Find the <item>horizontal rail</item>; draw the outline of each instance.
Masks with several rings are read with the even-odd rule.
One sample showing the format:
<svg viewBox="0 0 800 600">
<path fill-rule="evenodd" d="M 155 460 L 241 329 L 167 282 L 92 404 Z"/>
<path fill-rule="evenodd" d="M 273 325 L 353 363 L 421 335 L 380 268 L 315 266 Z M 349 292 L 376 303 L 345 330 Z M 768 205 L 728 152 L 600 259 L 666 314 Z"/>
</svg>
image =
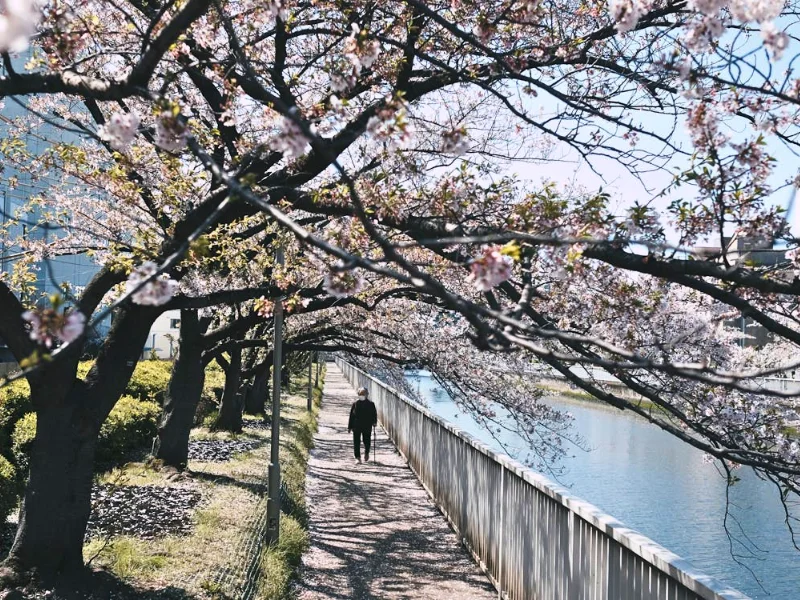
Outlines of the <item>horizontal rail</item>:
<svg viewBox="0 0 800 600">
<path fill-rule="evenodd" d="M 507 456 L 497 452 L 379 380 L 337 357 L 337 363 L 353 386 L 366 387 L 376 405 L 381 423 L 472 554 L 478 559 L 502 597 L 515 600 L 750 600 L 746 596 L 701 572 L 685 560 L 574 495 L 564 488 Z"/>
</svg>

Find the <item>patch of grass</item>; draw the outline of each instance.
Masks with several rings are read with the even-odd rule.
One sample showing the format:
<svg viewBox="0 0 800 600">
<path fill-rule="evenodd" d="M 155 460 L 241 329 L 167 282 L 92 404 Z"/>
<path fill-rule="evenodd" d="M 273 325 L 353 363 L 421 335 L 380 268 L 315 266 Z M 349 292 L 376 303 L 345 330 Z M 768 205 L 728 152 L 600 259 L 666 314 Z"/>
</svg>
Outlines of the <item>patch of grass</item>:
<svg viewBox="0 0 800 600">
<path fill-rule="evenodd" d="M 281 516 L 279 543 L 265 548 L 260 558 L 261 578 L 259 584 L 259 598 L 266 600 L 277 600 L 291 597 L 291 585 L 297 575 L 297 568 L 309 544 L 308 528 L 308 514 L 305 501 L 305 490 L 306 474 L 310 449 L 313 447 L 313 437 L 318 425 L 318 417 L 321 404 L 324 375 L 320 372 L 320 385 L 312 390 L 312 410 L 310 414 L 306 409 L 304 398 L 301 403 L 291 402 L 281 406 L 290 422 L 290 435 L 284 436 L 280 454 L 282 478 L 288 498 L 289 513 Z"/>
<path fill-rule="evenodd" d="M 283 515 L 280 524 L 280 540 L 278 544 L 265 548 L 260 558 L 260 567 L 262 574 L 259 587 L 259 597 L 265 600 L 277 600 L 289 597 L 290 586 L 302 557 L 309 544 L 309 539 L 306 527 L 289 515 Z"/>
<path fill-rule="evenodd" d="M 601 404 L 605 406 L 610 406 L 609 404 L 596 398 L 583 390 L 573 389 L 566 382 L 563 386 L 557 385 L 549 385 L 544 383 L 540 383 L 536 386 L 547 392 L 551 392 L 555 396 L 563 396 L 577 400 Z M 644 409 L 649 411 L 664 412 L 664 409 L 652 402 L 643 398 L 625 398 L 631 403 Z"/>
<path fill-rule="evenodd" d="M 144 540 L 128 536 L 118 536 L 107 541 L 103 540 L 92 540 L 84 548 L 84 556 L 94 564 L 100 562 L 119 577 L 126 580 L 141 579 L 149 579 L 166 567 L 169 561 L 167 553 L 163 551 L 154 551 L 153 545 Z M 162 547 L 170 546 L 175 540 L 162 540 Z"/>
<path fill-rule="evenodd" d="M 159 468 L 149 463 L 133 462 L 112 469 L 98 475 L 97 480 L 99 484 L 116 485 L 165 485 L 164 476 Z"/>
<path fill-rule="evenodd" d="M 263 437 L 257 433 L 249 431 L 244 431 L 241 433 L 236 433 L 224 431 L 211 431 L 205 426 L 193 429 L 190 436 L 190 440 L 214 440 L 218 441 L 237 440 L 253 440 L 260 439 Z"/>
<path fill-rule="evenodd" d="M 101 566 L 127 582 L 148 589 L 177 586 L 198 598 L 219 600 L 239 598 L 239 590 L 231 581 L 242 580 L 249 564 L 257 571 L 259 600 L 290 598 L 292 585 L 303 553 L 308 546 L 307 513 L 305 502 L 305 483 L 308 458 L 317 424 L 323 378 L 321 373 L 320 388 L 314 389 L 314 410 L 310 414 L 306 409 L 306 395 L 284 395 L 282 399 L 281 470 L 286 494 L 280 529 L 281 537 L 279 544 L 265 548 L 255 557 L 249 549 L 256 537 L 263 535 L 256 525 L 266 506 L 266 478 L 269 459 L 269 444 L 265 443 L 254 451 L 238 455 L 231 462 L 192 462 L 186 478 L 172 479 L 173 471 L 159 469 L 157 464 L 129 463 L 101 476 L 100 482 L 126 485 L 191 486 L 202 494 L 203 500 L 194 513 L 195 527 L 190 535 L 144 540 L 128 536 L 118 536 L 106 541 L 93 539 L 84 546 L 86 560 L 96 555 L 91 566 Z M 259 439 L 268 442 L 270 431 L 257 429 L 238 435 L 199 428 L 192 431 L 192 439 Z"/>
</svg>

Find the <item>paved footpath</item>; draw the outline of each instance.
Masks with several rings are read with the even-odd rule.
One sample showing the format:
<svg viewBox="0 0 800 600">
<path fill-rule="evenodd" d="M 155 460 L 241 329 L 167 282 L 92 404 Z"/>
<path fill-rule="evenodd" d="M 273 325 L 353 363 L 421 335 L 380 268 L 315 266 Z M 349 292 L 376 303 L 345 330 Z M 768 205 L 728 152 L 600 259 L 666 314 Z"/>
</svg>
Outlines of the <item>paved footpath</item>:
<svg viewBox="0 0 800 600">
<path fill-rule="evenodd" d="M 356 398 L 355 391 L 334 363 L 328 363 L 318 432 L 310 458 L 307 482 L 307 499 L 310 512 L 311 547 L 303 558 L 299 596 L 300 600 L 343 599 L 436 599 L 459 600 L 496 598 L 497 593 L 470 557 L 405 462 L 379 427 L 376 461 L 357 465 L 353 457 L 351 435 L 347 431 L 349 408 Z"/>
</svg>

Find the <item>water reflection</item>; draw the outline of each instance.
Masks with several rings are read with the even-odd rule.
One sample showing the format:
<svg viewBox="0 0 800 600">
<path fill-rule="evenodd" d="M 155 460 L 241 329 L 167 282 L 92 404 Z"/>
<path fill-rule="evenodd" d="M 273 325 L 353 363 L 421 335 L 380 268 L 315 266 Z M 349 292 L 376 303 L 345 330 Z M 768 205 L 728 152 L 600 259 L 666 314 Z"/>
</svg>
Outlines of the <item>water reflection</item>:
<svg viewBox="0 0 800 600">
<path fill-rule="evenodd" d="M 784 522 L 783 509 L 775 487 L 758 479 L 749 469 L 741 469 L 736 473 L 742 480 L 732 488 L 729 527 L 734 539 L 730 540 L 724 528 L 726 485 L 715 466 L 704 462 L 702 453 L 636 416 L 599 404 L 558 397 L 548 400 L 555 406 L 571 412 L 575 418 L 575 428 L 592 450 L 585 452 L 577 448 L 565 462 L 558 482 L 571 488 L 578 495 L 690 561 L 709 574 L 757 599 L 800 600 L 800 552 L 794 548 Z M 431 378 L 415 376 L 413 382 L 434 412 L 497 450 L 503 451 L 499 443 L 467 415 L 460 413 L 447 394 Z M 501 437 L 505 447 L 520 448 L 523 440 L 505 431 Z M 731 549 L 746 565 L 739 565 L 731 555 Z"/>
</svg>

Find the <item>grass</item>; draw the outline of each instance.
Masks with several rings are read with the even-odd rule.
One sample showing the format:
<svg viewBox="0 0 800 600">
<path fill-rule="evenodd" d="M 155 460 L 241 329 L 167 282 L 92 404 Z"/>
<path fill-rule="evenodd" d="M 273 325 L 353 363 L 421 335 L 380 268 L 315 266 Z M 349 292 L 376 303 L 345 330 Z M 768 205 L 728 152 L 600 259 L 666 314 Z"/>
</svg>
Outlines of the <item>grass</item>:
<svg viewBox="0 0 800 600">
<path fill-rule="evenodd" d="M 108 540 L 91 540 L 84 548 L 85 558 L 138 588 L 155 589 L 175 587 L 201 598 L 217 600 L 240 597 L 241 593 L 237 585 L 243 582 L 249 563 L 257 574 L 256 599 L 261 600 L 278 600 L 292 597 L 291 588 L 303 553 L 308 546 L 307 513 L 305 502 L 305 481 L 307 464 L 321 402 L 322 375 L 319 388 L 314 389 L 314 408 L 310 414 L 306 409 L 307 377 L 297 376 L 282 399 L 282 419 L 286 420 L 281 432 L 280 454 L 282 477 L 286 492 L 280 527 L 280 543 L 266 547 L 252 557 L 253 541 L 264 534 L 259 528 L 259 519 L 266 506 L 266 477 L 269 458 L 269 443 L 224 463 L 191 462 L 188 480 L 171 480 L 168 473 L 145 463 L 131 463 L 104 475 L 101 482 L 123 485 L 187 485 L 199 490 L 203 498 L 194 515 L 195 527 L 189 536 L 168 536 L 153 540 L 144 540 L 129 536 L 117 536 Z M 269 439 L 269 431 L 256 430 L 237 436 L 198 428 L 192 431 L 192 439 Z"/>
<path fill-rule="evenodd" d="M 563 386 L 540 383 L 536 386 L 545 391 L 554 393 L 554 395 L 572 398 L 578 400 L 602 404 L 606 406 L 611 406 L 606 402 L 598 399 L 587 392 L 580 390 L 571 388 L 569 384 L 565 382 Z M 664 412 L 664 409 L 653 402 L 640 397 L 638 398 L 624 398 L 629 402 L 645 410 Z"/>
</svg>

